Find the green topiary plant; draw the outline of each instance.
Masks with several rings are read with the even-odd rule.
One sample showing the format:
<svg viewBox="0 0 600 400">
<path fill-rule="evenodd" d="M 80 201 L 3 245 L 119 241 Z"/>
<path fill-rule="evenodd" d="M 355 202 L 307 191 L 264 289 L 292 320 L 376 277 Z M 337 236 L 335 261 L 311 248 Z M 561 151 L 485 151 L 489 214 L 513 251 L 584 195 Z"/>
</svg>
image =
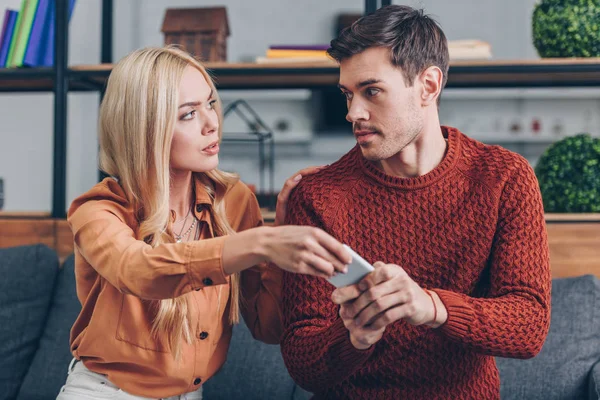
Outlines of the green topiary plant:
<svg viewBox="0 0 600 400">
<path fill-rule="evenodd" d="M 533 43 L 541 57 L 600 57 L 600 0 L 542 0 L 534 9 L 532 20 Z"/>
<path fill-rule="evenodd" d="M 589 134 L 581 134 L 563 139 L 551 145 L 540 158 L 535 170 L 540 185 L 545 212 L 568 212 L 573 213 L 600 212 L 600 138 L 592 138 Z"/>
</svg>

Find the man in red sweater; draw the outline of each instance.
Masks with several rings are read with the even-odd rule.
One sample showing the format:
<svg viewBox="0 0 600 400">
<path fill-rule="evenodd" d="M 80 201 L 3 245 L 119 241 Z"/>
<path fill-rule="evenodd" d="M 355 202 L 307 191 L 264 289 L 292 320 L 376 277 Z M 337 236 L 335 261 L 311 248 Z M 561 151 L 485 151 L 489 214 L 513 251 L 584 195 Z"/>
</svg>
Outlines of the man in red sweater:
<svg viewBox="0 0 600 400">
<path fill-rule="evenodd" d="M 447 79 L 449 59 L 446 37 L 435 21 L 411 7 L 392 5 L 360 19 L 331 43 L 329 54 L 341 64 L 339 86 L 347 101 L 347 120 L 351 122 L 358 145 L 333 165 L 301 181 L 289 202 L 287 223 L 318 226 L 355 250 L 376 267 L 360 284 L 335 290 L 324 278 L 286 274 L 283 285 L 283 308 L 285 328 L 281 346 L 286 365 L 296 382 L 322 399 L 499 399 L 499 377 L 494 357 L 531 358 L 542 348 L 549 327 L 550 291 L 549 257 L 542 202 L 535 174 L 525 159 L 500 147 L 484 145 L 453 128 L 440 126 L 437 103 Z"/>
</svg>

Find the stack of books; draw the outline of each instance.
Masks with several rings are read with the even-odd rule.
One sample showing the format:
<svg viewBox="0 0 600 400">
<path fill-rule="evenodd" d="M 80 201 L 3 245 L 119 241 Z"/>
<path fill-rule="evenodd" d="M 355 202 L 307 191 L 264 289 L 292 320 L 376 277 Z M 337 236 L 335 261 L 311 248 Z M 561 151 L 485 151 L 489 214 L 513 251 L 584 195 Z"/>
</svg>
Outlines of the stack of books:
<svg viewBox="0 0 600 400">
<path fill-rule="evenodd" d="M 22 0 L 20 11 L 6 9 L 0 37 L 0 68 L 31 67 L 51 67 L 54 62 L 55 0 Z M 70 0 L 69 18 L 72 13 L 76 0 Z"/>
<path fill-rule="evenodd" d="M 470 60 L 488 60 L 492 58 L 491 47 L 489 43 L 479 40 L 454 40 L 448 42 L 449 53 L 451 61 Z"/>
<path fill-rule="evenodd" d="M 292 63 L 313 62 L 333 62 L 325 52 L 331 46 L 327 45 L 274 45 L 269 47 L 265 56 L 256 57 L 256 63 L 279 63 L 288 62 Z M 448 42 L 449 52 L 451 61 L 469 60 L 488 60 L 492 58 L 491 47 L 489 43 L 479 40 L 454 40 Z"/>
<path fill-rule="evenodd" d="M 256 63 L 277 63 L 288 62 L 292 63 L 321 62 L 333 62 L 331 58 L 326 54 L 326 50 L 331 46 L 328 45 L 274 45 L 269 47 L 266 53 L 266 56 L 256 57 Z"/>
</svg>

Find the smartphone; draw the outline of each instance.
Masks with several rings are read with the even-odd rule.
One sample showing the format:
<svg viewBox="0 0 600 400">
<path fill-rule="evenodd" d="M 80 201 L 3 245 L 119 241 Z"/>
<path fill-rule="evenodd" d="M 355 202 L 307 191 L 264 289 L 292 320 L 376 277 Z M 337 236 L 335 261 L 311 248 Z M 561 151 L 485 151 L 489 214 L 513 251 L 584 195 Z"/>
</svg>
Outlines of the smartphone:
<svg viewBox="0 0 600 400">
<path fill-rule="evenodd" d="M 365 260 L 348 246 L 344 244 L 344 246 L 348 252 L 352 255 L 352 260 L 348 267 L 348 273 L 339 273 L 333 277 L 326 279 L 337 288 L 359 283 L 365 276 L 374 271 L 374 267 Z"/>
</svg>

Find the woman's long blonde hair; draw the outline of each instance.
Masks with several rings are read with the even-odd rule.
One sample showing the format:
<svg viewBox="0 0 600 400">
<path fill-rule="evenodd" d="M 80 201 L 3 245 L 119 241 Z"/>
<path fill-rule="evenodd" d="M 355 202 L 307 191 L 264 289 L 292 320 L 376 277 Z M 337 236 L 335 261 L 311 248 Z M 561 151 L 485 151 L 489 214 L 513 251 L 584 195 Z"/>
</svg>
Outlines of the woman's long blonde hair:
<svg viewBox="0 0 600 400">
<path fill-rule="evenodd" d="M 219 139 L 222 135 L 222 106 L 217 94 L 213 81 L 203 66 L 189 54 L 175 47 L 147 48 L 135 51 L 116 64 L 110 75 L 101 107 L 99 120 L 100 168 L 110 176 L 116 177 L 127 195 L 139 222 L 137 237 L 154 247 L 175 241 L 165 232 L 171 215 L 169 206 L 170 186 L 170 149 L 177 116 L 180 82 L 186 67 L 192 66 L 202 73 L 211 88 L 217 101 L 215 107 L 219 121 Z M 187 295 L 176 298 L 156 301 L 156 314 L 152 327 L 153 336 L 166 334 L 169 346 L 175 358 L 181 357 L 181 340 L 192 343 Z M 215 235 L 220 236 L 235 233 L 227 220 L 223 198 L 228 189 L 237 182 L 237 176 L 216 170 L 197 174 L 205 186 L 213 201 L 210 209 Z M 239 275 L 231 275 L 230 312 L 229 319 L 231 323 L 239 322 Z"/>
</svg>

